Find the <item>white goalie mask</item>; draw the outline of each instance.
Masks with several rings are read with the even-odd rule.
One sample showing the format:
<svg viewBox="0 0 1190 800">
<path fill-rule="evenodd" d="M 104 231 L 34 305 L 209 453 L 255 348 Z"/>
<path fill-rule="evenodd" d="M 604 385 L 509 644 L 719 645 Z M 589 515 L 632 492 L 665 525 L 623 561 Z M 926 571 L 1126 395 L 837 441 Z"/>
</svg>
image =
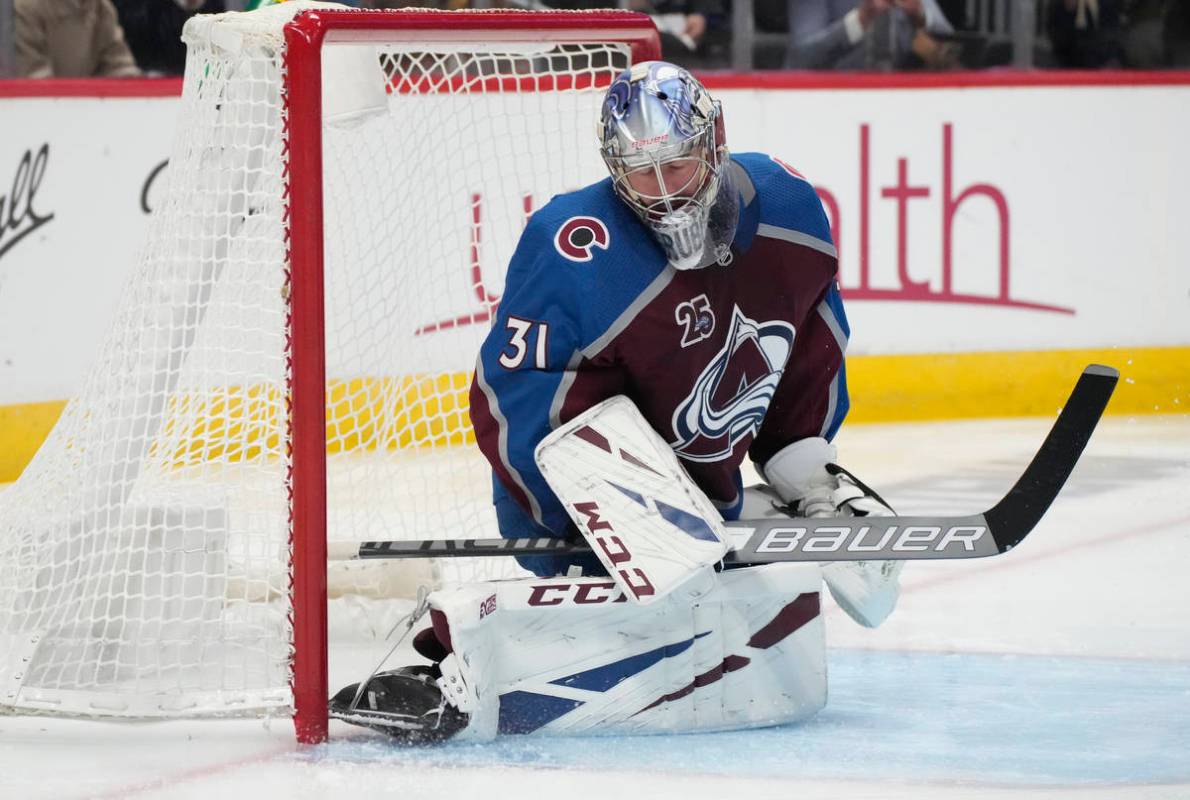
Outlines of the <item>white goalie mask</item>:
<svg viewBox="0 0 1190 800">
<path fill-rule="evenodd" d="M 621 73 L 610 86 L 605 97 L 598 129 L 602 156 L 612 176 L 615 191 L 651 231 L 675 269 L 694 269 L 731 262 L 730 248 L 738 222 L 738 194 L 727 168 L 731 158 L 721 136 L 721 109 L 698 80 L 686 70 L 664 61 L 640 63 Z"/>
</svg>

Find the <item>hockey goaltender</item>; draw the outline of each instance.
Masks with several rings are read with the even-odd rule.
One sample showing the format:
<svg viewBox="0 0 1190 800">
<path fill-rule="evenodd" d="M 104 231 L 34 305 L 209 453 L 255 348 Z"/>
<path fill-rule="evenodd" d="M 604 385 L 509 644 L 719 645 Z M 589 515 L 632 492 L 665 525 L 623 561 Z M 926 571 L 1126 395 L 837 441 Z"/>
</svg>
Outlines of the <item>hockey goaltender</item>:
<svg viewBox="0 0 1190 800">
<path fill-rule="evenodd" d="M 728 154 L 721 106 L 690 73 L 666 62 L 645 62 L 621 73 L 606 92 L 598 128 L 609 179 L 552 199 L 528 223 L 510 265 L 498 316 L 480 352 L 471 393 L 471 416 L 479 445 L 494 470 L 494 503 L 503 537 L 585 537 L 592 553 L 520 558 L 539 578 L 472 584 L 437 591 L 428 596 L 428 624 L 413 644 L 430 663 L 377 673 L 333 696 L 330 715 L 414 742 L 540 732 L 555 735 L 728 730 L 784 723 L 814 715 L 826 702 L 825 652 L 819 593 L 823 578 L 840 606 L 861 625 L 879 625 L 896 605 L 901 561 L 782 563 L 724 568 L 726 520 L 892 514 L 876 494 L 837 465 L 833 438 L 849 409 L 843 356 L 849 331 L 836 280 L 837 253 L 816 190 L 792 166 L 762 153 Z M 744 488 L 739 467 L 750 456 L 766 483 Z"/>
</svg>

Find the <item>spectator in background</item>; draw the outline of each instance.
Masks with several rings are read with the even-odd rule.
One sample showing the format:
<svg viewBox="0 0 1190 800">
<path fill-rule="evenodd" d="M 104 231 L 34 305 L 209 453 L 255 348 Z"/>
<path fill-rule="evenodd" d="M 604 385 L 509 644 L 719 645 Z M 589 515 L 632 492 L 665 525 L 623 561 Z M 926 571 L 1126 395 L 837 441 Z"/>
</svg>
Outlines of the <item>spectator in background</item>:
<svg viewBox="0 0 1190 800">
<path fill-rule="evenodd" d="M 789 41 L 785 65 L 790 68 L 833 69 L 904 69 L 916 67 L 947 68 L 957 66 L 959 48 L 943 39 L 955 32 L 935 0 L 793 0 L 789 0 Z"/>
<path fill-rule="evenodd" d="M 381 0 L 362 2 L 359 0 L 333 0 L 343 5 L 354 7 L 377 8 L 398 8 L 402 5 L 387 2 L 387 0 Z M 287 0 L 245 0 L 242 4 L 242 10 L 246 11 L 250 11 L 265 6 L 274 5 Z M 421 6 L 423 3 L 415 2 L 411 2 L 407 5 L 416 6 Z"/>
<path fill-rule="evenodd" d="M 189 18 L 197 13 L 217 13 L 225 11 L 224 0 L 112 0 L 129 47 L 137 63 L 146 73 L 161 75 L 179 75 L 184 72 L 186 49 L 181 40 L 182 27 Z"/>
<path fill-rule="evenodd" d="M 650 15 L 659 31 L 663 59 L 686 67 L 704 66 L 710 44 L 726 45 L 730 35 L 723 26 L 724 8 L 722 0 L 628 0 L 627 9 Z M 567 10 L 587 10 L 619 7 L 616 0 L 499 0 L 492 5 L 526 8 L 547 8 Z M 447 5 L 457 7 L 454 2 Z"/>
<path fill-rule="evenodd" d="M 630 0 L 629 9 L 650 15 L 658 28 L 662 50 L 662 59 L 686 67 L 699 66 L 701 58 L 707 54 L 708 46 L 716 38 L 711 29 L 712 20 L 720 24 L 724 18 L 724 9 L 720 0 Z M 723 42 L 728 38 L 725 32 Z"/>
<path fill-rule="evenodd" d="M 63 77 L 133 77 L 141 74 L 126 43 L 111 0 L 14 0 L 14 38 L 19 75 L 34 78 Z"/>
<path fill-rule="evenodd" d="M 1123 35 L 1118 0 L 1051 0 L 1048 10 L 1046 28 L 1057 66 L 1074 69 L 1119 67 L 1123 65 Z"/>
</svg>

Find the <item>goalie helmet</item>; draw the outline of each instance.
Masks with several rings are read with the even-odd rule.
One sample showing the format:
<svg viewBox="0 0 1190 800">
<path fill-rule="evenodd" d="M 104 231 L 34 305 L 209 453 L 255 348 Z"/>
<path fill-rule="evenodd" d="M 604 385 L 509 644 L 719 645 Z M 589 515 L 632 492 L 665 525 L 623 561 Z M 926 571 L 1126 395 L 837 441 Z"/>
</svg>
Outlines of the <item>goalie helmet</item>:
<svg viewBox="0 0 1190 800">
<path fill-rule="evenodd" d="M 672 265 L 678 269 L 692 269 L 731 262 L 730 248 L 738 221 L 738 194 L 727 167 L 731 159 L 722 137 L 721 108 L 696 78 L 684 69 L 666 62 L 640 62 L 618 75 L 605 95 L 599 126 L 601 154 L 611 174 L 616 194 L 633 210 L 660 243 Z"/>
</svg>

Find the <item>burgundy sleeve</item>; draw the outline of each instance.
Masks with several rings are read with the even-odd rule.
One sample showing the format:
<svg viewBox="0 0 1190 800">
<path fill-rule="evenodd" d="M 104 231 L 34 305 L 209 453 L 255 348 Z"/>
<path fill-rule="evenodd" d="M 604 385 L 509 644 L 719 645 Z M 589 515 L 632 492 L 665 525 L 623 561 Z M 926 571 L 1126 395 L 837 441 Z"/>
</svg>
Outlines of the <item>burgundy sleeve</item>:
<svg viewBox="0 0 1190 800">
<path fill-rule="evenodd" d="M 777 452 L 793 442 L 810 437 L 832 438 L 846 415 L 849 405 L 846 383 L 844 356 L 849 331 L 837 284 L 832 277 L 809 308 L 796 334 L 792 353 L 760 430 L 748 452 L 755 463 L 763 465 Z"/>
</svg>

